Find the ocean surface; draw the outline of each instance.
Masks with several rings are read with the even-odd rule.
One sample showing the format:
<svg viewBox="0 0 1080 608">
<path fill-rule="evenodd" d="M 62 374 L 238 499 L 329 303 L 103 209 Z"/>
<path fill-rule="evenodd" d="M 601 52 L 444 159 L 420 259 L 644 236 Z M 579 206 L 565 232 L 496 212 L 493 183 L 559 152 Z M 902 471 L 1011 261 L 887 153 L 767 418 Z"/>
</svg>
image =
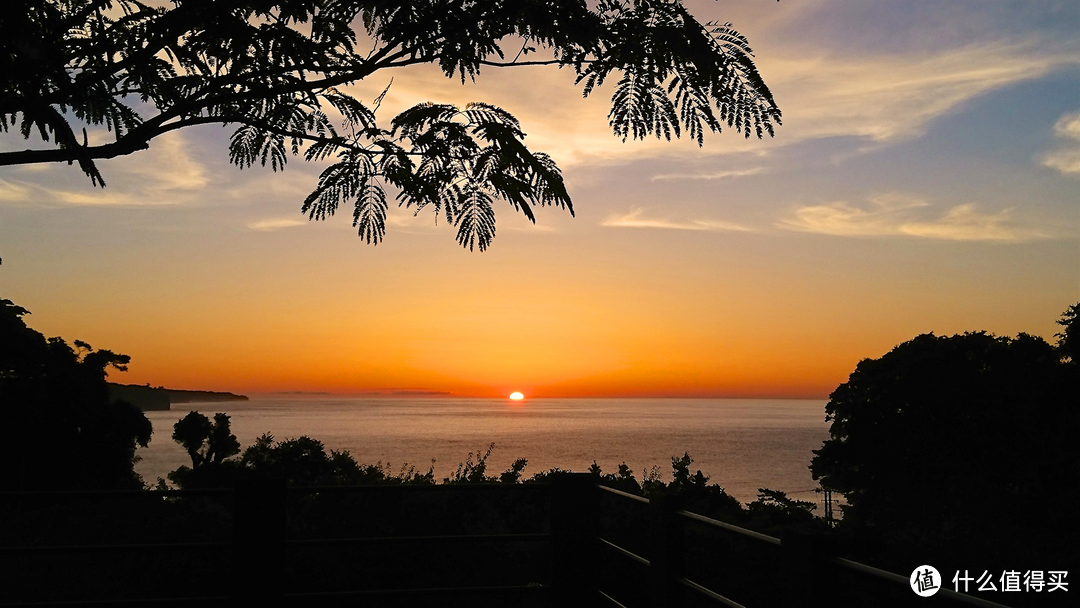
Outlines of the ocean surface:
<svg viewBox="0 0 1080 608">
<path fill-rule="evenodd" d="M 390 463 L 396 472 L 405 462 L 425 472 L 433 461 L 438 480 L 452 473 L 468 454 L 496 445 L 488 461 L 488 475 L 505 471 L 516 458 L 528 458 L 524 477 L 555 467 L 583 472 L 595 460 L 605 472 L 615 472 L 621 462 L 629 464 L 640 482 L 644 471 L 658 465 L 665 481 L 671 478 L 671 458 L 687 452 L 695 459 L 690 471 L 700 470 L 742 502 L 753 501 L 761 487 L 788 492 L 791 497 L 821 503 L 807 465 L 828 434 L 823 400 L 702 399 L 529 399 L 519 403 L 501 399 L 447 398 L 362 398 L 273 394 L 253 396 L 249 402 L 178 403 L 169 411 L 146 412 L 156 430 L 148 448 L 139 448 L 136 469 L 148 483 L 191 461 L 185 451 L 171 439 L 172 425 L 193 409 L 209 416 L 221 411 L 231 415 L 232 430 L 245 448 L 264 432 L 280 440 L 305 435 L 322 441 L 327 449 L 346 450 L 360 463 Z"/>
</svg>

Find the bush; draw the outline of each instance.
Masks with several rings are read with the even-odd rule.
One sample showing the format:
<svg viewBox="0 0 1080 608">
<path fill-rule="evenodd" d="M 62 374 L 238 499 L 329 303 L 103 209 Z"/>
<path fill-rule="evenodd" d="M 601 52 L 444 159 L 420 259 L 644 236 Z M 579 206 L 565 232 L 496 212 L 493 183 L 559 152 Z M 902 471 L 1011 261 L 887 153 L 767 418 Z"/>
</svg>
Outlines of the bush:
<svg viewBox="0 0 1080 608">
<path fill-rule="evenodd" d="M 76 340 L 73 348 L 60 338 L 46 338 L 26 325 L 22 318 L 29 312 L 6 299 L 0 301 L 0 413 L 6 433 L 0 445 L 0 488 L 9 490 L 82 489 L 108 489 L 139 488 L 143 483 L 133 469 L 136 445 L 146 446 L 151 437 L 152 425 L 139 409 L 123 401 L 111 402 L 106 377 L 108 368 L 124 371 L 130 357 L 105 350 L 94 350 L 89 344 Z"/>
</svg>

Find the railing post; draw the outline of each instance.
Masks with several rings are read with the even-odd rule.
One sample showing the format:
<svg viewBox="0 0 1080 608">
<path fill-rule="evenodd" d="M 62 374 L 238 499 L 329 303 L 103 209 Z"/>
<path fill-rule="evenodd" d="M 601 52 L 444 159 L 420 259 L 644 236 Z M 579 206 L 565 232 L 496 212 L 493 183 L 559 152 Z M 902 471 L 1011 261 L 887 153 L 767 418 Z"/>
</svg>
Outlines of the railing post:
<svg viewBox="0 0 1080 608">
<path fill-rule="evenodd" d="M 598 523 L 598 503 L 597 476 L 590 473 L 561 473 L 552 476 L 552 504 L 551 523 L 552 545 L 552 576 L 557 606 L 581 606 L 589 596 L 593 583 L 589 576 L 596 570 L 594 558 Z"/>
<path fill-rule="evenodd" d="M 680 497 L 673 495 L 650 496 L 651 545 L 650 568 L 651 605 L 655 608 L 674 608 L 681 605 L 681 589 L 677 581 L 683 570 L 683 530 L 682 523 L 676 513 L 681 507 Z"/>
<path fill-rule="evenodd" d="M 834 588 L 827 579 L 829 572 L 826 567 L 831 550 L 830 536 L 821 532 L 784 528 L 781 535 L 782 568 L 784 587 L 784 606 L 790 608 L 821 608 L 828 604 L 825 594 Z"/>
<path fill-rule="evenodd" d="M 233 596 L 242 605 L 254 605 L 253 600 L 263 601 L 281 598 L 284 592 L 282 583 L 286 528 L 286 480 L 238 480 L 235 485 L 233 512 Z"/>
</svg>

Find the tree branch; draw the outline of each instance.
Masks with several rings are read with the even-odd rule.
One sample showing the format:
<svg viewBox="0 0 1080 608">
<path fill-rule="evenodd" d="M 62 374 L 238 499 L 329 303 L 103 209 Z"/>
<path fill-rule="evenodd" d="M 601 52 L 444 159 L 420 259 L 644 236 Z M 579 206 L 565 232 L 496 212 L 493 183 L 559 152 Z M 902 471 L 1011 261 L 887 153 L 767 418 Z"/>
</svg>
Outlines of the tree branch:
<svg viewBox="0 0 1080 608">
<path fill-rule="evenodd" d="M 86 147 L 80 146 L 76 148 L 27 150 L 10 152 L 0 152 L 0 166 L 54 162 L 75 162 L 81 159 L 107 159 L 127 155 L 140 150 L 144 150 L 149 148 L 148 140 L 140 140 L 136 139 L 129 141 L 127 136 L 116 142 L 99 146 Z"/>
<path fill-rule="evenodd" d="M 562 60 L 555 59 L 551 60 L 523 61 L 501 62 L 497 62 L 485 60 L 481 60 L 479 63 L 483 65 L 498 67 L 531 66 L 536 65 L 569 65 L 570 63 Z M 580 63 L 592 63 L 592 60 L 585 60 Z"/>
</svg>

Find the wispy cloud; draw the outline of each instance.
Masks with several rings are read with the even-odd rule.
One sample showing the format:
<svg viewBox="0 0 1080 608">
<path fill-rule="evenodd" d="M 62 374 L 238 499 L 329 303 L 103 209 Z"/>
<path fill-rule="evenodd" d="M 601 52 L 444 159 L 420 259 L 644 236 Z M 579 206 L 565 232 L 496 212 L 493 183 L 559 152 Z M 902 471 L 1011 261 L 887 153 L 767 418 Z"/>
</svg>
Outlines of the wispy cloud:
<svg viewBox="0 0 1080 608">
<path fill-rule="evenodd" d="M 1057 170 L 1063 173 L 1072 174 L 1080 174 L 1080 148 L 1075 149 L 1064 149 L 1058 150 L 1048 153 L 1043 157 L 1042 161 L 1044 165 Z"/>
<path fill-rule="evenodd" d="M 274 231 L 282 229 L 304 225 L 308 223 L 308 219 L 294 218 L 271 218 L 254 222 L 247 224 L 247 228 L 257 231 Z"/>
<path fill-rule="evenodd" d="M 811 58 L 786 55 L 763 66 L 785 108 L 785 138 L 804 139 L 837 136 L 856 136 L 880 143 L 920 136 L 932 120 L 987 92 L 1017 83 L 1038 78 L 1063 67 L 1080 64 L 1080 58 L 1072 50 L 1054 51 L 1040 50 L 1035 43 L 995 42 L 969 45 L 935 52 L 853 57 L 825 54 Z"/>
<path fill-rule="evenodd" d="M 52 188 L 28 181 L 16 180 L 0 180 L 0 202 L 36 205 L 121 206 L 144 207 L 176 204 L 176 200 L 151 190 L 135 193 L 116 188 L 96 189 L 74 189 Z"/>
<path fill-rule="evenodd" d="M 1014 218 L 1012 208 L 990 213 L 980 212 L 974 203 L 957 205 L 934 217 L 925 217 L 925 211 L 932 207 L 930 203 L 918 198 L 896 193 L 872 197 L 865 206 L 857 206 L 841 201 L 821 205 L 805 206 L 798 209 L 789 217 L 781 220 L 777 225 L 784 229 L 848 237 L 904 236 L 956 241 L 1023 242 L 1061 236 L 1050 230 L 1029 225 Z"/>
<path fill-rule="evenodd" d="M 150 150 L 114 160 L 98 162 L 109 187 L 98 188 L 91 185 L 88 179 L 70 186 L 56 185 L 68 181 L 56 179 L 57 171 L 67 170 L 70 175 L 72 169 L 53 165 L 24 166 L 20 172 L 25 179 L 0 180 L 0 202 L 47 205 L 114 206 L 153 206 L 178 204 L 195 197 L 198 192 L 210 183 L 205 168 L 189 154 L 187 142 L 181 133 L 170 132 L 154 140 Z M 93 142 L 108 142 L 108 134 L 101 128 L 89 134 Z"/>
<path fill-rule="evenodd" d="M 1080 126 L 1080 111 L 1063 114 L 1056 123 L 1054 129 L 1056 134 L 1060 137 L 1071 141 L 1069 145 L 1050 152 L 1042 156 L 1041 161 L 1043 165 L 1067 174 L 1080 174 L 1080 142 Z"/>
<path fill-rule="evenodd" d="M 437 215 L 429 209 L 422 210 L 418 214 L 414 209 L 396 208 L 392 207 L 388 211 L 385 223 L 389 226 L 426 228 L 444 224 L 445 216 Z"/>
<path fill-rule="evenodd" d="M 1064 114 L 1055 124 L 1055 132 L 1061 136 L 1070 138 L 1074 140 L 1080 140 L 1080 111 Z"/>
<path fill-rule="evenodd" d="M 153 140 L 150 151 L 142 158 L 143 162 L 132 165 L 132 174 L 152 184 L 154 188 L 161 190 L 194 190 L 203 188 L 209 181 L 204 166 L 193 158 L 188 151 L 187 143 L 182 134 L 178 132 L 171 132 Z"/>
<path fill-rule="evenodd" d="M 685 230 L 704 231 L 728 231 L 751 232 L 755 230 L 730 222 L 714 220 L 695 219 L 687 221 L 675 221 L 664 218 L 644 218 L 645 209 L 638 208 L 632 210 L 628 213 L 621 215 L 617 214 L 609 216 L 601 225 L 608 227 L 643 228 Z"/>
<path fill-rule="evenodd" d="M 9 202 L 17 202 L 21 203 L 31 201 L 34 193 L 35 187 L 18 181 L 11 181 L 0 179 L 0 201 Z"/>
<path fill-rule="evenodd" d="M 805 206 L 796 210 L 792 216 L 781 220 L 779 226 L 787 229 L 843 236 L 867 236 L 895 234 L 902 218 L 911 210 L 929 206 L 925 201 L 896 194 L 888 194 L 871 199 L 867 208 L 853 206 L 844 201 L 840 201 L 819 205 Z"/>
<path fill-rule="evenodd" d="M 523 225 L 519 225 L 500 227 L 499 230 L 504 230 L 527 233 L 548 233 L 557 232 L 557 229 L 553 226 L 541 223 L 540 223 L 539 219 L 537 224 L 528 223 Z"/>
<path fill-rule="evenodd" d="M 1019 225 L 1012 216 L 1013 209 L 1004 209 L 996 213 L 980 213 L 972 203 L 955 206 L 939 218 L 927 221 L 910 221 L 899 226 L 900 233 L 908 235 L 946 240 L 1020 242 L 1051 238 L 1051 233 L 1036 228 Z"/>
<path fill-rule="evenodd" d="M 651 177 L 651 181 L 686 180 L 719 180 L 749 176 L 761 173 L 764 169 L 762 166 L 748 169 L 690 173 L 682 173 L 662 174 Z"/>
<path fill-rule="evenodd" d="M 845 55 L 843 49 L 823 49 L 809 56 L 806 48 L 797 44 L 774 46 L 758 65 L 784 111 L 784 122 L 775 139 L 746 140 L 733 134 L 709 137 L 703 149 L 691 141 L 669 142 L 653 139 L 623 142 L 613 136 L 608 121 L 610 87 L 602 88 L 583 101 L 567 70 L 527 68 L 484 71 L 476 87 L 460 85 L 429 66 L 410 68 L 397 75 L 381 111 L 389 116 L 423 99 L 462 104 L 480 97 L 515 113 L 528 133 L 527 146 L 550 153 L 561 166 L 618 164 L 644 158 L 700 158 L 704 155 L 753 154 L 767 156 L 773 149 L 819 138 L 857 137 L 879 145 L 922 135 L 931 121 L 988 92 L 1038 78 L 1059 69 L 1080 64 L 1076 49 L 1048 49 L 1034 41 L 999 40 L 943 49 L 913 48 L 909 51 L 868 55 Z M 750 175 L 739 170 L 663 175 L 652 179 L 726 179 Z M 352 87 L 352 91 L 369 100 L 381 92 L 386 81 L 373 81 Z"/>
</svg>

